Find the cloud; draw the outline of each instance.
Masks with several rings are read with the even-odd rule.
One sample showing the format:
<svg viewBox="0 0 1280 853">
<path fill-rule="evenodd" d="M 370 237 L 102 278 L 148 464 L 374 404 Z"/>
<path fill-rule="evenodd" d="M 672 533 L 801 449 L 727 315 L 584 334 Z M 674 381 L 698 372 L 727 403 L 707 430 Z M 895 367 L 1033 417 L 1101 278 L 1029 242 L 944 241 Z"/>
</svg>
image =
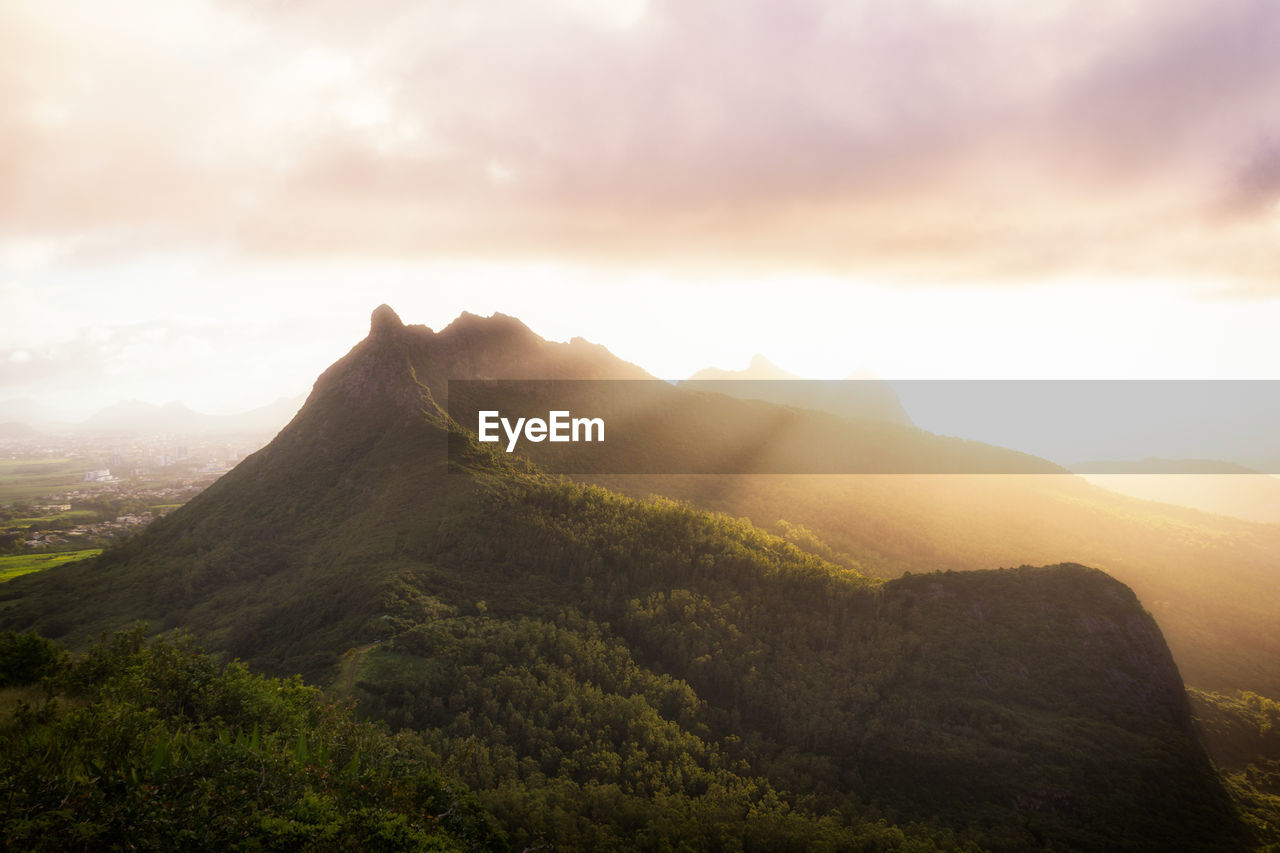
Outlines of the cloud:
<svg viewBox="0 0 1280 853">
<path fill-rule="evenodd" d="M 616 262 L 857 270 L 936 278 L 1021 278 L 1080 272 L 1258 282 L 1279 280 L 1273 251 L 1280 183 L 1277 150 L 1280 9 L 1265 0 L 1133 0 L 1116 4 L 782 0 L 443 3 L 378 0 L 372 3 L 134 2 L 128 12 L 90 4 L 56 12 L 29 0 L 0 11 L 0 122 L 7 150 L 0 160 L 0 228 L 33 240 L 57 239 L 95 246 L 196 241 L 262 254 L 569 258 Z"/>
<path fill-rule="evenodd" d="M 278 387 L 295 394 L 317 371 L 314 357 L 299 373 L 288 357 L 271 359 L 282 346 L 296 345 L 291 328 L 284 321 L 256 328 L 237 323 L 234 317 L 223 317 L 214 322 L 189 323 L 150 320 L 130 323 L 105 323 L 64 330 L 60 339 L 19 347 L 0 347 L 0 399 L 29 398 L 59 401 L 59 408 L 81 417 L 123 397 L 143 398 L 160 404 L 177 398 L 216 411 L 236 411 L 269 401 Z"/>
</svg>

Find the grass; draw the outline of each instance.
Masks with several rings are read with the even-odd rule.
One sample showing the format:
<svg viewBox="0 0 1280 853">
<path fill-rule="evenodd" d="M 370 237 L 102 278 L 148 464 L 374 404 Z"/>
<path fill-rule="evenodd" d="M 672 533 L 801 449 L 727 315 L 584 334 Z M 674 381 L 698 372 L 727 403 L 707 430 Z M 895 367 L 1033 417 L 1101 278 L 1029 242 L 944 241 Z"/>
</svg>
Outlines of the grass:
<svg viewBox="0 0 1280 853">
<path fill-rule="evenodd" d="M 32 707 L 40 707 L 47 698 L 43 689 L 39 684 L 0 688 L 0 734 L 15 726 L 14 713 L 22 703 Z"/>
<path fill-rule="evenodd" d="M 90 461 L 83 459 L 58 458 L 45 459 L 0 460 L 0 503 L 22 500 L 33 500 L 74 487 L 85 487 L 93 485 L 83 483 L 83 473 L 93 467 Z"/>
<path fill-rule="evenodd" d="M 73 551 L 38 554 L 25 554 L 0 557 L 0 583 L 15 577 L 44 570 L 59 565 L 97 556 L 103 549 L 82 549 Z"/>
<path fill-rule="evenodd" d="M 33 524 L 46 524 L 57 521 L 68 521 L 79 524 L 92 523 L 98 520 L 98 514 L 92 510 L 71 510 L 47 516 L 12 519 L 8 521 L 0 522 L 0 527 L 7 529 L 24 529 Z"/>
</svg>

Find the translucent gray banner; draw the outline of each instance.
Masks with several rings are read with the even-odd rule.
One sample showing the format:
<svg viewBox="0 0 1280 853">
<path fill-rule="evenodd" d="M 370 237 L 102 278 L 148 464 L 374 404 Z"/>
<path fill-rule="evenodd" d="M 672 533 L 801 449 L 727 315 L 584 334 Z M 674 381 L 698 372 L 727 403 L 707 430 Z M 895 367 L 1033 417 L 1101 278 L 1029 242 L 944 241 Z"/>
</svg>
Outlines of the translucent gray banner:
<svg viewBox="0 0 1280 853">
<path fill-rule="evenodd" d="M 1267 380 L 1112 381 L 934 380 L 882 381 L 728 380 L 674 382 L 635 380 L 455 380 L 448 383 L 448 412 L 463 431 L 449 446 L 452 458 L 477 446 L 528 457 L 552 471 L 576 474 L 823 474 L 910 473 L 1021 474 L 1027 473 L 1194 474 L 1280 473 L 1280 382 Z"/>
</svg>

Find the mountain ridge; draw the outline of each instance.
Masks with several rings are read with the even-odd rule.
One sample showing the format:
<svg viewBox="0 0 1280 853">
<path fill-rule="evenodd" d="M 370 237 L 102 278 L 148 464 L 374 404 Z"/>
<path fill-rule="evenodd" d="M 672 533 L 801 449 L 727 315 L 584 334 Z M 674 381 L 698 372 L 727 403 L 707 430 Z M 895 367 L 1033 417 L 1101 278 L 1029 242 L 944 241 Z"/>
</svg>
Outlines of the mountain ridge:
<svg viewBox="0 0 1280 853">
<path fill-rule="evenodd" d="M 278 398 L 273 402 L 244 411 L 225 415 L 218 415 L 201 412 L 180 401 L 170 401 L 164 404 L 156 404 L 134 399 L 122 400 L 98 410 L 86 418 L 77 421 L 64 417 L 58 420 L 38 419 L 27 421 L 20 418 L 14 421 L 28 426 L 26 431 L 14 437 L 33 437 L 39 435 L 73 433 L 123 434 L 186 433 L 194 434 L 275 433 L 295 414 L 305 400 L 304 396 Z"/>
<path fill-rule="evenodd" d="M 554 841 L 568 849 L 623 847 L 639 826 L 656 827 L 683 814 L 690 825 L 724 833 L 773 796 L 804 821 L 788 845 L 773 834 L 766 848 L 803 847 L 831 813 L 830 831 L 872 831 L 878 816 L 899 815 L 940 850 L 959 836 L 984 849 L 1233 849 L 1241 837 L 1225 795 L 1192 734 L 1180 677 L 1159 629 L 1128 586 L 1098 571 L 1073 565 L 869 579 L 745 523 L 661 498 L 641 500 L 546 475 L 527 461 L 483 446 L 445 414 L 435 393 L 451 370 L 496 370 L 506 358 L 564 374 L 622 369 L 569 345 L 497 337 L 500 353 L 479 351 L 477 330 L 465 325 L 449 335 L 400 324 L 385 310 L 371 318 L 371 334 L 320 376 L 302 409 L 278 437 L 183 507 L 100 559 L 13 580 L 0 587 L 0 626 L 37 629 L 80 645 L 93 634 L 141 618 L 195 632 L 207 645 L 269 671 L 331 681 L 342 653 L 361 648 L 349 691 L 369 713 L 422 733 L 433 750 L 458 762 L 467 781 L 519 844 Z M 740 767 L 769 790 L 697 818 L 724 767 Z M 445 454 L 451 434 L 462 438 L 462 453 Z"/>
<path fill-rule="evenodd" d="M 875 420 L 911 427 L 912 421 L 891 384 L 883 380 L 858 376 L 856 371 L 844 380 L 817 380 L 807 379 L 779 368 L 761 354 L 755 354 L 745 370 L 701 369 L 679 384 L 727 394 L 745 399 L 760 400 L 782 405 L 828 412 L 842 418 Z"/>
</svg>

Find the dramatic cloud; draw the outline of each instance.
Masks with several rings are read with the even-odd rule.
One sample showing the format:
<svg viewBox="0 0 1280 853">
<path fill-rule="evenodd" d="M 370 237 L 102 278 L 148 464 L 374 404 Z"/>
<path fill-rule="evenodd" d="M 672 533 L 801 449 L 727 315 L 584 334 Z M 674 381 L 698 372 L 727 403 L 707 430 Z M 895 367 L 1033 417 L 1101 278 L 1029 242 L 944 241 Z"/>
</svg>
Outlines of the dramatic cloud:
<svg viewBox="0 0 1280 853">
<path fill-rule="evenodd" d="M 16 0 L 0 10 L 0 229 L 14 240 L 51 241 L 72 258 L 147 246 L 210 244 L 263 255 L 345 254 L 399 257 L 533 257 L 729 267 L 748 264 L 968 279 L 1033 278 L 1060 273 L 1182 277 L 1264 288 L 1279 277 L 1280 127 L 1280 8 L 1267 0 L 1134 0 L 1115 4 L 989 2 L 582 0 L 485 2 L 158 2 L 51 4 Z"/>
</svg>

